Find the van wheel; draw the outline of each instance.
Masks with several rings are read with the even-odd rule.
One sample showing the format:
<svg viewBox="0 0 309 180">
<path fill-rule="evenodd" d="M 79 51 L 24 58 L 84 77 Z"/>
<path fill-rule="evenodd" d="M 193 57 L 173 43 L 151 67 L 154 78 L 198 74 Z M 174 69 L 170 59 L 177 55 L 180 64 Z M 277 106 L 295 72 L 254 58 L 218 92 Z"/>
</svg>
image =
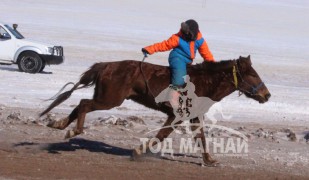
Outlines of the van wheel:
<svg viewBox="0 0 309 180">
<path fill-rule="evenodd" d="M 42 59 L 41 59 L 37 53 L 28 51 L 21 54 L 18 61 L 18 67 L 20 71 L 28 73 L 38 73 L 42 69 L 43 63 Z"/>
<path fill-rule="evenodd" d="M 45 61 L 43 61 L 42 64 L 42 66 L 39 72 L 41 73 L 44 69 L 46 65 Z"/>
</svg>

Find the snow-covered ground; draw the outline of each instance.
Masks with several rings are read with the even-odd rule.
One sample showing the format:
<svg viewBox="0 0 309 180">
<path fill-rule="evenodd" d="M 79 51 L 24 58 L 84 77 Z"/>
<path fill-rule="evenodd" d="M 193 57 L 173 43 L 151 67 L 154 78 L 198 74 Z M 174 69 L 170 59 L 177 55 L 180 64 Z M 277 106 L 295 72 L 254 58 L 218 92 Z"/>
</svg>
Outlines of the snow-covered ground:
<svg viewBox="0 0 309 180">
<path fill-rule="evenodd" d="M 28 38 L 64 46 L 66 59 L 63 65 L 47 67 L 45 71 L 52 74 L 29 74 L 18 72 L 17 66 L 0 66 L 0 104 L 12 107 L 43 108 L 50 103 L 41 101 L 52 96 L 66 83 L 70 81 L 76 82 L 81 74 L 93 63 L 101 61 L 117 61 L 127 59 L 141 60 L 142 56 L 140 49 L 145 46 L 166 39 L 172 34 L 178 32 L 181 22 L 191 18 L 196 19 L 200 25 L 200 29 L 204 35 L 216 60 L 234 59 L 243 56 L 251 55 L 254 67 L 265 82 L 272 95 L 270 101 L 264 105 L 243 97 L 238 97 L 236 93 L 229 96 L 221 102 L 225 113 L 232 115 L 232 120 L 239 121 L 250 121 L 302 123 L 309 124 L 309 30 L 309 1 L 305 0 L 193 0 L 189 1 L 181 0 L 159 0 L 153 1 L 133 0 L 127 1 L 115 0 L 111 1 L 103 0 L 84 1 L 78 0 L 49 1 L 29 0 L 20 1 L 14 0 L 1 0 L 0 13 L 0 21 L 19 24 L 19 30 Z M 56 108 L 68 112 L 78 103 L 80 98 L 91 98 L 93 90 L 89 89 L 76 91 L 72 98 Z M 130 101 L 126 101 L 122 106 L 127 107 L 134 114 L 152 113 L 161 116 L 161 114 L 144 108 Z M 154 63 L 167 65 L 168 52 L 151 55 L 146 61 Z M 107 113 L 121 113 L 117 108 Z M 197 57 L 196 62 L 201 62 L 201 58 Z"/>
</svg>

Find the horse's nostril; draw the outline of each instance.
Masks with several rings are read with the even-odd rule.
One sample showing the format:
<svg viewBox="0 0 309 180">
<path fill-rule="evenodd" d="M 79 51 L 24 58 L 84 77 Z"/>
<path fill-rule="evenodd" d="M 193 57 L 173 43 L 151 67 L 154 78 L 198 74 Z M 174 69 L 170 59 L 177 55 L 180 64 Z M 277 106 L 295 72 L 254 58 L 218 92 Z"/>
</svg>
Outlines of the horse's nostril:
<svg viewBox="0 0 309 180">
<path fill-rule="evenodd" d="M 268 100 L 271 96 L 271 94 L 269 93 L 265 95 L 265 99 Z"/>
</svg>

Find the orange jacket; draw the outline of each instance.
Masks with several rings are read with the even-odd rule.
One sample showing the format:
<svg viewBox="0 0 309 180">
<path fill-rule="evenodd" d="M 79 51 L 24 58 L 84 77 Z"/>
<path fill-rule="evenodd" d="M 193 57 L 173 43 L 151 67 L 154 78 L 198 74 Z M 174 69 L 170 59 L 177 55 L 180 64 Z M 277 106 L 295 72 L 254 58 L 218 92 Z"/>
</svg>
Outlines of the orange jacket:
<svg viewBox="0 0 309 180">
<path fill-rule="evenodd" d="M 196 50 L 198 50 L 200 54 L 204 59 L 206 61 L 215 61 L 213 56 L 208 47 L 208 46 L 201 33 L 199 32 L 197 36 L 197 40 L 188 42 L 183 39 L 182 37 L 182 33 L 180 31 L 179 33 L 172 35 L 169 39 L 164 41 L 160 43 L 156 43 L 152 45 L 145 47 L 145 48 L 149 53 L 150 55 L 156 52 L 160 52 L 167 51 L 172 49 L 176 49 L 182 54 L 188 58 L 192 60 L 195 58 Z"/>
</svg>

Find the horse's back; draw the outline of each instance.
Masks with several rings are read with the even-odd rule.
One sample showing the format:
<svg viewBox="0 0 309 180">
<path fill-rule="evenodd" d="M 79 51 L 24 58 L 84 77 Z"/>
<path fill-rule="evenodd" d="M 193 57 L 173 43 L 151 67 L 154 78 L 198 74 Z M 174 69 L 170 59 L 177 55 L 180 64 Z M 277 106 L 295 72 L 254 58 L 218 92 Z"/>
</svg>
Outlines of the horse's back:
<svg viewBox="0 0 309 180">
<path fill-rule="evenodd" d="M 108 68 L 111 70 L 115 70 L 119 71 L 128 72 L 128 70 L 135 69 L 139 69 L 140 71 L 141 67 L 143 69 L 156 70 L 154 71 L 160 70 L 164 70 L 164 71 L 168 70 L 168 67 L 166 66 L 154 64 L 147 62 L 143 62 L 135 60 L 123 60 L 121 61 L 105 62 L 101 62 L 93 64 L 90 69 L 96 70 L 98 69 L 102 70 Z"/>
</svg>

